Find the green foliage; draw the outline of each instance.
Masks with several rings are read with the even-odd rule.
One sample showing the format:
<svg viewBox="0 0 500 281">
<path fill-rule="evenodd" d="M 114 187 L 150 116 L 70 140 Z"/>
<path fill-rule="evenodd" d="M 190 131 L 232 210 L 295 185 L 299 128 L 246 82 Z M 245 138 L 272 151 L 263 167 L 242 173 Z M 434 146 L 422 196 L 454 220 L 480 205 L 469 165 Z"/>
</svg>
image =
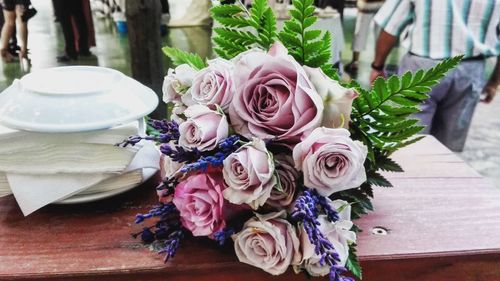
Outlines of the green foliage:
<svg viewBox="0 0 500 281">
<path fill-rule="evenodd" d="M 342 192 L 340 197 L 351 202 L 357 202 L 361 204 L 353 205 L 352 212 L 353 218 L 357 218 L 371 210 L 372 206 L 367 203 L 373 196 L 373 186 L 392 187 L 391 183 L 381 175 L 378 171 L 403 172 L 402 168 L 390 158 L 391 153 L 398 149 L 420 140 L 422 136 L 414 136 L 424 127 L 417 125 L 418 120 L 412 119 L 410 115 L 419 111 L 418 106 L 428 98 L 427 92 L 451 69 L 455 67 L 460 61 L 461 57 L 456 57 L 444 61 L 429 70 L 420 70 L 415 73 L 407 72 L 402 77 L 392 76 L 386 80 L 379 78 L 375 81 L 370 91 L 364 90 L 357 82 L 352 81 L 346 86 L 355 88 L 360 95 L 353 103 L 350 128 L 353 138 L 361 141 L 368 147 L 368 155 L 365 164 L 367 176 L 367 181 L 357 189 L 353 189 Z"/>
<path fill-rule="evenodd" d="M 377 168 L 380 170 L 390 172 L 403 172 L 403 170 L 399 164 L 398 164 L 388 156 L 383 154 L 380 154 L 375 156 L 377 160 Z"/>
<path fill-rule="evenodd" d="M 240 53 L 253 47 L 260 47 L 266 50 L 275 42 L 277 36 L 276 27 L 276 19 L 272 10 L 269 6 L 267 0 L 255 0 L 249 12 L 241 4 L 221 5 L 214 7 L 210 10 L 213 18 L 222 26 L 214 28 L 215 36 L 213 40 L 216 45 L 213 50 L 221 57 L 227 59 L 231 59 Z"/>
<path fill-rule="evenodd" d="M 290 12 L 291 19 L 284 22 L 283 30 L 279 33 L 279 37 L 282 43 L 286 46 L 290 53 L 300 64 L 312 67 L 325 67 L 329 62 L 331 58 L 331 34 L 328 32 L 323 32 L 320 30 L 309 29 L 316 22 L 317 18 L 313 16 L 315 9 L 313 4 L 314 0 L 293 0 L 293 8 Z"/>
<path fill-rule="evenodd" d="M 350 246 L 348 258 L 346 264 L 347 269 L 356 277 L 359 279 L 362 279 L 362 269 L 358 259 L 356 249 L 356 245 L 354 244 Z"/>
<path fill-rule="evenodd" d="M 190 53 L 177 49 L 166 46 L 162 48 L 163 52 L 171 59 L 174 65 L 187 64 L 191 66 L 195 69 L 199 70 L 207 66 L 204 60 L 197 54 Z"/>
<path fill-rule="evenodd" d="M 353 106 L 352 119 L 353 123 L 356 127 L 356 133 L 362 134 L 361 138 L 365 144 L 370 148 L 390 153 L 415 141 L 414 135 L 422 130 L 422 126 L 417 125 L 418 120 L 409 118 L 410 115 L 419 111 L 418 106 L 428 98 L 427 92 L 429 92 L 432 86 L 436 85 L 445 74 L 459 63 L 461 56 L 442 61 L 434 67 L 426 71 L 420 70 L 415 73 L 407 72 L 402 77 L 392 76 L 386 80 L 382 78 L 378 78 L 374 83 L 371 91 L 365 91 L 355 84 L 354 87 L 360 92 L 360 96 L 354 100 Z"/>
</svg>

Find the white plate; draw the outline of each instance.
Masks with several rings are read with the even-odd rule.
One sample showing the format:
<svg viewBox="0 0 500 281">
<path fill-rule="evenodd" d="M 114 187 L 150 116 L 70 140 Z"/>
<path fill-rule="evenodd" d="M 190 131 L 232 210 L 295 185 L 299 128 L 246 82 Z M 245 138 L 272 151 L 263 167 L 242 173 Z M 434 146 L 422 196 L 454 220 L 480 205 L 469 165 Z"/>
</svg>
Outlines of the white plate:
<svg viewBox="0 0 500 281">
<path fill-rule="evenodd" d="M 87 203 L 104 199 L 115 196 L 130 190 L 140 185 L 133 184 L 131 185 L 125 186 L 121 188 L 105 192 L 93 194 L 81 195 L 77 195 L 79 194 L 73 196 L 54 203 L 52 204 L 76 204 Z M 155 175 L 158 170 L 149 168 L 143 168 L 143 179 L 141 184 L 145 182 Z"/>
<path fill-rule="evenodd" d="M 15 80 L 12 85 L 0 94 L 0 123 L 11 128 L 30 131 L 52 133 L 78 132 L 105 129 L 130 122 L 143 117 L 152 112 L 158 106 L 158 97 L 151 89 L 113 69 L 91 66 L 68 66 L 39 70 L 26 75 L 19 80 Z"/>
</svg>

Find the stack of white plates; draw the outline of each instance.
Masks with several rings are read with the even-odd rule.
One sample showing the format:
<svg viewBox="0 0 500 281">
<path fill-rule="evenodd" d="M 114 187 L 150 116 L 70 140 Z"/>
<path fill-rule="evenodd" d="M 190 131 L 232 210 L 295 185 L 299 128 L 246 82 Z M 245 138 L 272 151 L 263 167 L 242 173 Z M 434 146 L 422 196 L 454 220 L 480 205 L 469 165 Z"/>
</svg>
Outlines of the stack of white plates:
<svg viewBox="0 0 500 281">
<path fill-rule="evenodd" d="M 16 81 L 0 95 L 0 196 L 13 193 L 20 202 L 13 185 L 19 179 L 40 178 L 34 182 L 33 190 L 37 189 L 37 181 L 45 188 L 52 178 L 57 182 L 83 182 L 92 183 L 77 194 L 57 200 L 58 203 L 81 203 L 109 197 L 133 188 L 153 175 L 157 171 L 145 162 L 158 159 L 137 159 L 143 146 L 125 148 L 114 145 L 133 135 L 144 134 L 144 117 L 155 109 L 158 103 L 158 99 L 155 93 L 147 87 L 115 70 L 100 67 L 84 66 L 71 66 L 40 70 L 29 74 Z M 138 161 L 144 166 L 136 166 Z"/>
</svg>

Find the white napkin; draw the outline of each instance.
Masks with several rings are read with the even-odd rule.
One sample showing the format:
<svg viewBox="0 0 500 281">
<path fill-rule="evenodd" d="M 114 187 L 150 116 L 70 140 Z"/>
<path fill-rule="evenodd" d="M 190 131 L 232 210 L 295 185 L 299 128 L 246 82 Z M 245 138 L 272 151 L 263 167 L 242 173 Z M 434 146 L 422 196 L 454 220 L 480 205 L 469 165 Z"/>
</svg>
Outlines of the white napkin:
<svg viewBox="0 0 500 281">
<path fill-rule="evenodd" d="M 110 174 L 78 174 L 30 175 L 23 174 L 7 173 L 6 175 L 13 194 L 24 215 L 26 216 L 46 205 L 56 202 L 69 197 L 89 188 L 109 178 Z M 134 157 L 125 172 L 146 168 L 150 168 L 159 170 L 160 155 L 153 143 L 146 142 Z"/>
</svg>

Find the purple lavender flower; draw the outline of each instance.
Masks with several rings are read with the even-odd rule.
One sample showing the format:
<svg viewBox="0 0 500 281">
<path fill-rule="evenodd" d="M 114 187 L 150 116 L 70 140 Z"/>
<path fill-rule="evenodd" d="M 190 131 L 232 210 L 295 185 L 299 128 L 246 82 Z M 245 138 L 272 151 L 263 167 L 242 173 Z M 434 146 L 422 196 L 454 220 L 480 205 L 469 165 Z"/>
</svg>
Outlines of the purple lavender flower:
<svg viewBox="0 0 500 281">
<path fill-rule="evenodd" d="M 217 151 L 214 155 L 206 156 L 202 156 L 192 163 L 185 165 L 181 171 L 181 172 L 185 173 L 195 171 L 207 171 L 208 167 L 218 167 L 222 166 L 225 158 L 235 151 L 241 146 L 240 142 L 240 138 L 238 135 L 234 135 L 224 139 L 219 143 Z M 176 161 L 175 159 L 172 160 Z"/>
<path fill-rule="evenodd" d="M 169 144 L 165 143 L 160 146 L 160 152 L 165 155 L 171 158 L 173 161 L 181 163 L 187 162 L 191 162 L 195 161 L 201 157 L 201 152 L 197 149 L 195 148 L 191 150 L 187 150 L 180 146 L 175 146 L 175 148 L 174 148 Z"/>
<path fill-rule="evenodd" d="M 214 233 L 214 240 L 216 240 L 221 246 L 225 244 L 225 243 L 235 232 L 234 228 L 230 227 L 227 227 L 220 231 Z"/>
<path fill-rule="evenodd" d="M 145 220 L 154 217 L 167 217 L 173 214 L 177 214 L 178 210 L 177 209 L 173 203 L 171 203 L 165 204 L 161 203 L 157 206 L 156 206 L 147 213 L 145 214 L 137 214 L 136 217 L 135 223 L 137 224 L 141 223 Z"/>
<path fill-rule="evenodd" d="M 160 120 L 150 119 L 149 124 L 155 131 L 150 135 L 143 137 L 136 135 L 130 137 L 126 140 L 121 143 L 117 144 L 117 146 L 127 147 L 128 146 L 134 146 L 142 140 L 146 140 L 153 141 L 159 143 L 168 143 L 172 141 L 178 141 L 180 135 L 179 132 L 179 128 L 178 124 L 174 121 Z"/>
<path fill-rule="evenodd" d="M 318 217 L 321 211 L 326 214 L 332 223 L 339 219 L 338 213 L 331 207 L 326 198 L 320 195 L 314 190 L 305 188 L 304 193 L 297 198 L 294 209 L 291 215 L 294 220 L 302 223 L 305 230 L 308 235 L 310 242 L 314 245 L 316 254 L 320 256 L 320 265 L 328 265 L 330 268 L 330 272 L 329 277 L 330 281 L 347 281 L 352 279 L 343 276 L 342 274 L 347 271 L 343 266 L 338 265 L 340 259 L 338 254 L 332 244 L 319 229 L 320 223 Z"/>
<path fill-rule="evenodd" d="M 160 250 L 159 253 L 160 254 L 164 253 L 165 255 L 164 261 L 166 262 L 175 255 L 180 245 L 181 240 L 184 238 L 184 233 L 183 231 L 179 229 L 171 233 L 166 240 L 165 240 L 163 249 Z"/>
</svg>

